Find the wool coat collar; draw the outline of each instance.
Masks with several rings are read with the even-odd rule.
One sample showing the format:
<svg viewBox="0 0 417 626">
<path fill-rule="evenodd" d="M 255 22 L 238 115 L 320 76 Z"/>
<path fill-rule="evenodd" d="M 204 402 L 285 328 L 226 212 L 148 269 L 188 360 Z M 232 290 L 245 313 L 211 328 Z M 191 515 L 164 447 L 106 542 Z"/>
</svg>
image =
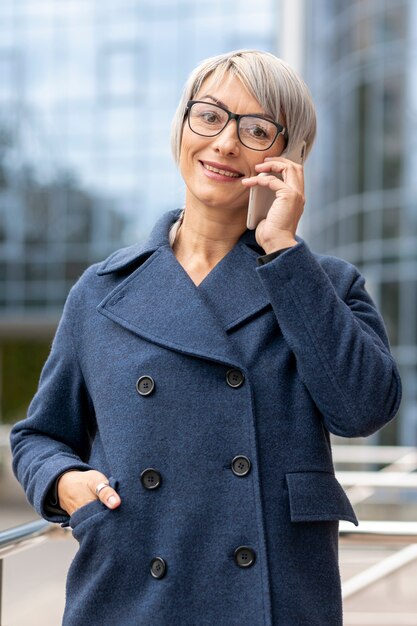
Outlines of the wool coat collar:
<svg viewBox="0 0 417 626">
<path fill-rule="evenodd" d="M 176 259 L 169 244 L 169 228 L 179 215 L 179 211 L 170 211 L 159 220 L 145 243 L 132 246 L 118 251 L 101 264 L 97 271 L 98 275 L 120 275 L 121 279 L 99 305 L 98 311 L 119 325 L 156 344 L 188 354 L 236 366 L 242 366 L 226 334 L 236 326 L 244 323 L 269 306 L 268 297 L 257 275 L 257 258 L 265 252 L 257 245 L 253 231 L 247 230 L 232 249 L 197 287 Z"/>
</svg>

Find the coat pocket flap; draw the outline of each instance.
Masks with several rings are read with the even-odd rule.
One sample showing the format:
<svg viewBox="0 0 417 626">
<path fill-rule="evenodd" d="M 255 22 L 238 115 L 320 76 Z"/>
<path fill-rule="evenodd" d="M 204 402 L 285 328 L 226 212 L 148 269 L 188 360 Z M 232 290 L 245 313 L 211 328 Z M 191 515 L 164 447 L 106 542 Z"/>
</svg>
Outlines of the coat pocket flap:
<svg viewBox="0 0 417 626">
<path fill-rule="evenodd" d="M 291 522 L 346 520 L 358 526 L 358 521 L 348 497 L 334 475 L 328 472 L 314 471 L 310 472 L 299 472 L 286 474 L 289 496 Z"/>
</svg>

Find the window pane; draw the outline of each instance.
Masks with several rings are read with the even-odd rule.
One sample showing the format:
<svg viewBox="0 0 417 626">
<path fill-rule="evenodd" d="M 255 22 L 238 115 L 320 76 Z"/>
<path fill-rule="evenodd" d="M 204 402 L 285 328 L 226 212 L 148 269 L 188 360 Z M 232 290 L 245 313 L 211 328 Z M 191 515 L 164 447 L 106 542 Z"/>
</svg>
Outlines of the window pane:
<svg viewBox="0 0 417 626">
<path fill-rule="evenodd" d="M 381 284 L 381 307 L 382 313 L 386 326 L 390 342 L 394 345 L 398 345 L 399 304 L 399 284 L 396 282 L 386 282 Z"/>
</svg>

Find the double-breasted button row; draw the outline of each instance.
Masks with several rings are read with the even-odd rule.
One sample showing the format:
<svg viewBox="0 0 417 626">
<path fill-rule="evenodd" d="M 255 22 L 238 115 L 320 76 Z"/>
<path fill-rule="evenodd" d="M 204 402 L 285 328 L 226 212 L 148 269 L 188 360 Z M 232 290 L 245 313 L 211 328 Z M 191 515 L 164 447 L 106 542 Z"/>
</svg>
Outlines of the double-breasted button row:
<svg viewBox="0 0 417 626">
<path fill-rule="evenodd" d="M 234 550 L 234 558 L 235 562 L 239 567 L 246 568 L 251 566 L 255 563 L 256 555 L 255 551 L 248 546 L 240 546 Z M 160 474 L 155 468 L 147 468 L 141 472 L 141 482 L 144 488 L 151 490 L 158 488 L 161 484 L 162 479 Z M 239 455 L 233 458 L 231 466 L 233 472 L 236 476 L 241 477 L 245 476 L 251 471 L 251 463 L 248 457 L 243 455 Z M 148 375 L 143 375 L 138 380 L 136 384 L 137 393 L 142 396 L 147 396 L 153 393 L 155 389 L 155 383 L 152 377 Z M 167 569 L 166 563 L 163 558 L 158 556 L 152 559 L 150 566 L 150 573 L 156 579 L 160 579 L 165 576 Z M 232 368 L 228 370 L 226 374 L 226 381 L 229 386 L 233 388 L 239 388 L 244 382 L 244 374 L 240 370 Z"/>
<path fill-rule="evenodd" d="M 148 375 L 143 375 L 137 380 L 136 385 L 137 392 L 142 396 L 147 396 L 153 393 L 155 389 L 155 383 L 152 377 Z M 238 369 L 229 369 L 226 374 L 226 381 L 229 386 L 233 388 L 239 388 L 244 382 L 244 375 L 242 371 Z"/>
<path fill-rule="evenodd" d="M 256 553 L 250 546 L 240 546 L 234 550 L 234 558 L 236 565 L 242 568 L 247 568 L 255 564 L 256 557 Z M 164 577 L 167 571 L 167 565 L 165 560 L 161 557 L 157 556 L 152 559 L 150 565 L 150 574 L 156 579 L 160 579 Z"/>
<path fill-rule="evenodd" d="M 147 489 L 151 490 L 157 488 L 161 485 L 162 479 L 161 475 L 155 468 L 147 468 L 142 471 L 140 477 L 142 485 Z M 236 476 L 241 477 L 245 476 L 251 471 L 251 462 L 248 457 L 241 455 L 234 457 L 231 465 L 232 471 Z"/>
<path fill-rule="evenodd" d="M 237 566 L 244 568 L 252 566 L 255 562 L 256 558 L 256 553 L 250 546 L 240 546 L 234 550 L 234 559 Z M 144 488 L 151 490 L 158 488 L 161 483 L 161 476 L 159 472 L 153 468 L 146 468 L 141 474 L 141 481 Z M 248 474 L 251 468 L 251 463 L 247 456 L 240 455 L 235 457 L 232 462 L 232 470 L 235 475 L 240 477 Z M 151 561 L 150 570 L 151 574 L 154 578 L 159 579 L 165 576 L 166 570 L 166 563 L 162 557 L 156 557 Z"/>
</svg>

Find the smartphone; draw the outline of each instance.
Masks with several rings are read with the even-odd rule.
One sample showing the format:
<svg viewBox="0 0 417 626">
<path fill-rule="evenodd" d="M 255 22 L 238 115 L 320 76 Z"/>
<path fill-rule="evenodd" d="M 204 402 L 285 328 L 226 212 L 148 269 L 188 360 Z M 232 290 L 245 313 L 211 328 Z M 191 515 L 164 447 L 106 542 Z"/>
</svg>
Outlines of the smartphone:
<svg viewBox="0 0 417 626">
<path fill-rule="evenodd" d="M 250 190 L 247 219 L 247 228 L 252 230 L 256 228 L 260 221 L 265 218 L 270 208 L 276 197 L 275 192 L 268 187 L 254 186 Z M 306 142 L 303 141 L 288 152 L 284 152 L 282 156 L 301 165 L 304 161 L 306 146 Z M 272 172 L 260 173 L 258 176 L 270 175 Z M 282 180 L 281 174 L 273 173 L 276 176 Z"/>
</svg>

